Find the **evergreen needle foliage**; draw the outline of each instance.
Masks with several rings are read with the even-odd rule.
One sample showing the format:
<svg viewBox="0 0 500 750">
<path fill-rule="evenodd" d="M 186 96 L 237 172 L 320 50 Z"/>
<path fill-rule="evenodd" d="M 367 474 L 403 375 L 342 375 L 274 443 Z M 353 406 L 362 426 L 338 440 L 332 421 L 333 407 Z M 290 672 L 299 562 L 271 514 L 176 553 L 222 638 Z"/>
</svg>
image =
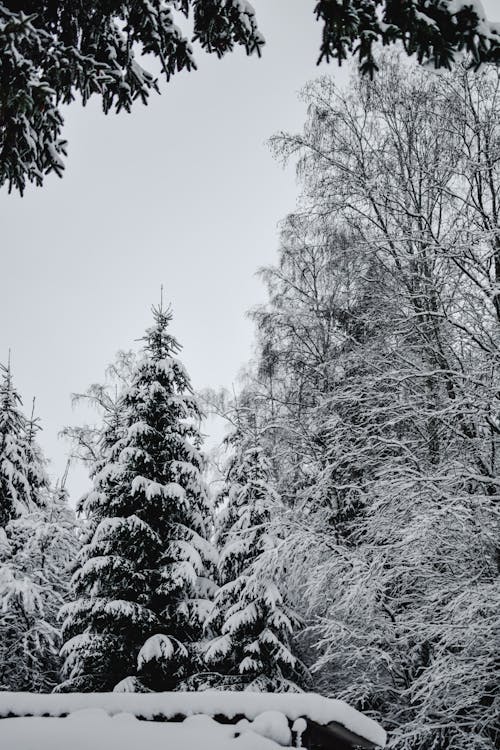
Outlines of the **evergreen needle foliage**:
<svg viewBox="0 0 500 750">
<path fill-rule="evenodd" d="M 78 544 L 75 519 L 67 504 L 67 497 L 62 487 L 51 489 L 45 470 L 45 461 L 35 438 L 40 426 L 35 418 L 27 419 L 21 410 L 21 400 L 14 388 L 10 366 L 4 369 L 0 393 L 0 690 L 50 691 L 59 681 L 59 653 L 61 637 L 57 619 L 59 609 L 67 599 L 69 587 L 69 570 L 74 561 Z"/>
<path fill-rule="evenodd" d="M 203 461 L 199 451 L 201 441 L 198 426 L 200 412 L 185 370 L 176 356 L 179 346 L 167 330 L 171 315 L 161 307 L 154 309 L 154 325 L 146 332 L 143 357 L 133 370 L 130 385 L 124 392 L 102 438 L 100 459 L 95 466 L 93 489 L 81 502 L 81 508 L 88 519 L 88 537 L 80 554 L 78 567 L 73 577 L 73 587 L 77 600 L 64 609 L 65 662 L 63 690 L 167 690 L 177 687 L 198 668 L 198 644 L 208 604 L 206 598 L 210 585 L 206 572 L 213 558 L 213 551 L 208 540 L 210 509 L 202 475 Z"/>
<path fill-rule="evenodd" d="M 215 635 L 208 644 L 205 653 L 205 661 L 221 674 L 217 683 L 226 688 L 278 692 L 298 689 L 294 681 L 299 682 L 299 664 L 291 649 L 291 639 L 298 620 L 286 604 L 270 569 L 260 564 L 268 551 L 277 546 L 268 532 L 270 516 L 276 512 L 279 501 L 271 485 L 271 471 L 259 441 L 256 428 L 244 425 L 240 415 L 238 428 L 227 438 L 226 443 L 232 454 L 229 459 L 223 486 L 218 495 L 219 514 L 216 529 L 216 539 L 220 552 L 218 567 L 218 579 L 220 586 L 215 596 L 213 609 L 206 625 Z"/>
</svg>

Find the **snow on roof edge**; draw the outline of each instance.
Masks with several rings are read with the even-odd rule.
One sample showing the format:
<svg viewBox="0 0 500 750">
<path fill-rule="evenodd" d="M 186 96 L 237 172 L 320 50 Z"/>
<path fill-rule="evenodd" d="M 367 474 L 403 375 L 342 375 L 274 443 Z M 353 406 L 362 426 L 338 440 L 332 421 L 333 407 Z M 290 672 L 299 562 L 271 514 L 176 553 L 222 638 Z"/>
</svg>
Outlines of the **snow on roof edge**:
<svg viewBox="0 0 500 750">
<path fill-rule="evenodd" d="M 85 693 L 47 694 L 0 692 L 0 717 L 13 716 L 58 716 L 87 708 L 100 708 L 112 715 L 118 713 L 129 713 L 149 719 L 162 716 L 167 720 L 179 715 L 187 717 L 198 713 L 210 716 L 222 715 L 230 719 L 241 714 L 251 721 L 264 712 L 274 710 L 285 714 L 292 722 L 303 716 L 323 726 L 334 721 L 379 747 L 385 747 L 386 733 L 379 724 L 342 701 L 328 698 L 312 693 L 288 693 L 284 694 L 222 691 L 209 691 L 199 692 L 129 693 Z"/>
</svg>

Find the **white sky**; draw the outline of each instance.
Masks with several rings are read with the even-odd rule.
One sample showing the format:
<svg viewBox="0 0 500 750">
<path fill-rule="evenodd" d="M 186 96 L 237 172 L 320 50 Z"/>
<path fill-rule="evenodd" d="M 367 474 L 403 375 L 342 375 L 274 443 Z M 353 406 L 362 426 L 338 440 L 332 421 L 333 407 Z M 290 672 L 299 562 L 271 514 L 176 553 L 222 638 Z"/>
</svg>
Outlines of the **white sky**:
<svg viewBox="0 0 500 750">
<path fill-rule="evenodd" d="M 85 414 L 72 410 L 69 395 L 103 379 L 104 371 L 118 349 L 132 348 L 151 321 L 150 306 L 159 300 L 160 283 L 175 312 L 172 330 L 184 347 L 181 355 L 196 388 L 230 386 L 251 353 L 253 328 L 245 312 L 265 297 L 255 269 L 275 261 L 278 242 L 277 224 L 294 207 L 297 191 L 293 169 L 283 170 L 272 158 L 265 141 L 279 129 L 299 130 L 305 119 L 305 107 L 296 94 L 309 79 L 328 71 L 339 83 L 347 79 L 347 71 L 334 64 L 316 67 L 321 27 L 314 21 L 312 0 L 253 0 L 260 28 L 267 40 L 262 59 L 246 57 L 241 49 L 222 60 L 197 52 L 198 71 L 177 74 L 145 108 L 138 102 L 130 115 L 102 115 L 98 100 L 83 108 L 75 102 L 67 111 L 65 133 L 70 147 L 64 178 L 48 177 L 43 188 L 28 188 L 23 198 L 0 192 L 0 214 L 3 247 L 0 286 L 0 361 L 5 361 L 11 347 L 14 380 L 28 410 L 34 394 L 43 428 L 40 439 L 55 478 L 63 473 L 69 446 L 57 436 L 64 425 L 81 422 Z M 72 469 L 67 485 L 74 500 L 88 486 L 83 469 Z M 483 4 L 491 20 L 500 20 L 500 1 L 484 0 Z"/>
</svg>

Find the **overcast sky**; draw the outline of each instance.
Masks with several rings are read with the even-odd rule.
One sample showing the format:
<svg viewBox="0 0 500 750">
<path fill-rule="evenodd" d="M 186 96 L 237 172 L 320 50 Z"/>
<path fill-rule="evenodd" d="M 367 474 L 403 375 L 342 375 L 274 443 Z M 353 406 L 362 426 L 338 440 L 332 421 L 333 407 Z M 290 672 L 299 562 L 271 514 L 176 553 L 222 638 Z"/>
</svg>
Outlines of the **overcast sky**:
<svg viewBox="0 0 500 750">
<path fill-rule="evenodd" d="M 29 188 L 23 198 L 1 191 L 2 271 L 0 282 L 0 361 L 6 362 L 10 346 L 14 379 L 27 408 L 35 395 L 43 429 L 40 439 L 55 478 L 63 473 L 69 446 L 57 436 L 63 425 L 80 422 L 83 415 L 71 407 L 70 394 L 101 380 L 117 349 L 130 349 L 151 322 L 150 306 L 159 300 L 161 283 L 174 311 L 172 330 L 184 347 L 181 355 L 196 388 L 230 386 L 251 354 L 252 328 L 244 313 L 265 297 L 255 272 L 258 267 L 275 261 L 278 242 L 278 223 L 294 206 L 298 192 L 293 169 L 283 170 L 272 158 L 265 141 L 279 129 L 299 130 L 305 118 L 305 106 L 296 95 L 307 81 L 326 71 L 341 84 L 348 74 L 333 64 L 316 67 L 321 27 L 314 21 L 312 0 L 252 0 L 267 43 L 262 58 L 247 58 L 241 49 L 221 61 L 197 51 L 198 72 L 177 74 L 145 108 L 138 102 L 131 114 L 103 116 L 98 100 L 83 108 L 77 102 L 66 110 L 65 136 L 70 146 L 64 178 L 48 177 L 43 188 Z M 85 472 L 73 468 L 67 484 L 74 500 L 86 487 Z M 484 0 L 490 20 L 500 20 L 499 0 Z"/>
</svg>

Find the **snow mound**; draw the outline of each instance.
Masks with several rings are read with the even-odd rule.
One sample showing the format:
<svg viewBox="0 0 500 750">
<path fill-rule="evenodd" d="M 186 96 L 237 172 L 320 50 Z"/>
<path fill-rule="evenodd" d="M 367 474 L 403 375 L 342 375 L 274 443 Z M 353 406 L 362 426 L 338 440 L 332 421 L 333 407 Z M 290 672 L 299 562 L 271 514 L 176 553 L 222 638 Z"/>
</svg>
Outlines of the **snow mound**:
<svg viewBox="0 0 500 750">
<path fill-rule="evenodd" d="M 282 713 L 278 711 L 267 711 L 260 714 L 251 722 L 246 719 L 240 720 L 235 726 L 242 734 L 246 732 L 252 732 L 269 739 L 282 746 L 291 746 L 292 736 L 287 717 Z"/>
</svg>

